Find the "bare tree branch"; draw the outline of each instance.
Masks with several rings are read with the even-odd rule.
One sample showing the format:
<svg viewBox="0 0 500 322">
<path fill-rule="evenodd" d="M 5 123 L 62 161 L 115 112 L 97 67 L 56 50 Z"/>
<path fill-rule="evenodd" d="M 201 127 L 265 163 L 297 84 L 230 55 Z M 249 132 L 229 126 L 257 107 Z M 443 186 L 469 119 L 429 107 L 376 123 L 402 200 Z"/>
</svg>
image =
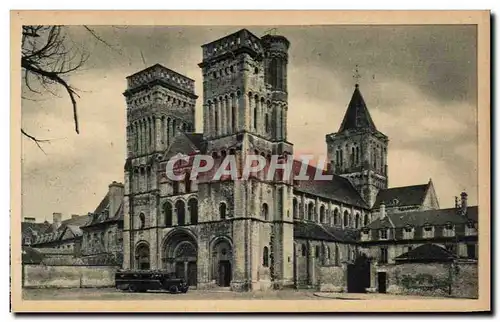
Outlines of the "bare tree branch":
<svg viewBox="0 0 500 322">
<path fill-rule="evenodd" d="M 46 155 L 46 153 L 41 146 L 40 143 L 49 142 L 50 142 L 50 140 L 46 140 L 38 139 L 35 137 L 31 135 L 26 132 L 21 128 L 21 133 L 28 138 L 32 140 L 45 155 Z"/>
</svg>

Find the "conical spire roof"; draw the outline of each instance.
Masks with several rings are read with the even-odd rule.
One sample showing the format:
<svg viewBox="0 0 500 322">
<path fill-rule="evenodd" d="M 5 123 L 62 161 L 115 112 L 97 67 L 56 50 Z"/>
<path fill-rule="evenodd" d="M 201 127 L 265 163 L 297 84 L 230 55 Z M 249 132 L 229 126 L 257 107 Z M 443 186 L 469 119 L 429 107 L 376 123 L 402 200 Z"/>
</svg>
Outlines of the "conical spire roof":
<svg viewBox="0 0 500 322">
<path fill-rule="evenodd" d="M 377 131 L 376 127 L 371 117 L 361 93 L 359 89 L 359 85 L 357 83 L 351 99 L 343 120 L 340 127 L 339 132 L 342 132 L 347 130 L 368 129 L 373 131 Z"/>
</svg>

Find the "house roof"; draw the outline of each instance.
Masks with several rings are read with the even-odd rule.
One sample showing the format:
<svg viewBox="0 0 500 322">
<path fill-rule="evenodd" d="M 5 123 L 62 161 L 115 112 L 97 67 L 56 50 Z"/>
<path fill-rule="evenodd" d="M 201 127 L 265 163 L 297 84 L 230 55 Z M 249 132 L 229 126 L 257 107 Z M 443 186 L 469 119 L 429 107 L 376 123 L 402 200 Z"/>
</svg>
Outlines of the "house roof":
<svg viewBox="0 0 500 322">
<path fill-rule="evenodd" d="M 404 253 L 394 259 L 397 261 L 414 262 L 424 261 L 427 262 L 435 262 L 448 261 L 452 260 L 457 257 L 455 256 L 444 248 L 434 244 L 429 243 L 420 246 L 408 252 Z"/>
<path fill-rule="evenodd" d="M 49 224 L 48 228 L 44 232 L 37 236 L 37 237 L 33 244 L 41 244 L 54 242 L 63 239 L 69 239 L 82 236 L 82 232 L 80 227 L 86 224 L 90 219 L 89 215 L 82 215 L 80 216 L 76 216 L 66 220 L 62 221 L 59 227 L 54 226 L 53 224 Z M 71 234 L 68 236 L 66 233 L 69 231 Z"/>
<path fill-rule="evenodd" d="M 23 238 L 26 236 L 31 235 L 36 236 L 41 234 L 47 230 L 50 226 L 51 225 L 47 222 L 40 223 L 32 222 L 21 222 L 21 229 Z"/>
<path fill-rule="evenodd" d="M 378 194 L 375 202 L 373 208 L 378 209 L 383 201 L 386 206 L 396 206 L 401 207 L 415 205 L 421 205 L 424 200 L 430 183 L 425 184 L 399 187 L 397 187 L 380 190 Z"/>
<path fill-rule="evenodd" d="M 22 264 L 40 264 L 44 258 L 44 255 L 35 249 L 31 247 L 22 246 Z"/>
<path fill-rule="evenodd" d="M 422 211 L 413 211 L 397 213 L 388 213 L 384 218 L 375 220 L 367 226 L 370 229 L 377 229 L 393 227 L 389 223 L 392 222 L 395 228 L 402 228 L 408 225 L 419 227 L 427 224 L 435 226 L 444 225 L 448 223 L 453 224 L 466 224 L 469 220 L 473 221 L 477 221 L 478 207 L 476 206 L 467 207 L 467 213 L 465 216 L 460 214 L 456 208 L 439 209 Z"/>
<path fill-rule="evenodd" d="M 358 85 L 356 86 L 340 127 L 338 133 L 348 130 L 368 129 L 372 131 L 377 131 L 376 127 L 373 121 L 363 98 Z"/>
<path fill-rule="evenodd" d="M 316 167 L 308 165 L 306 171 L 308 180 L 294 180 L 294 190 L 337 201 L 350 205 L 357 206 L 368 210 L 368 206 L 364 201 L 356 189 L 352 185 L 348 179 L 334 174 L 331 180 L 314 180 L 317 169 Z M 303 163 L 302 161 L 294 160 L 293 165 L 293 173 L 295 176 L 299 175 Z M 323 171 L 323 175 L 327 173 Z"/>
<path fill-rule="evenodd" d="M 119 207 L 115 213 L 116 214 L 109 214 L 109 196 L 107 193 L 101 202 L 94 213 L 89 213 L 89 220 L 83 225 L 80 227 L 88 227 L 103 223 L 123 220 L 123 202 L 121 202 Z"/>
<path fill-rule="evenodd" d="M 306 222 L 298 221 L 294 223 L 294 238 L 299 238 L 308 239 L 329 241 L 336 242 L 355 242 L 357 237 L 357 232 L 352 229 L 343 229 L 336 227 L 332 227 L 324 226 L 314 222 Z"/>
</svg>

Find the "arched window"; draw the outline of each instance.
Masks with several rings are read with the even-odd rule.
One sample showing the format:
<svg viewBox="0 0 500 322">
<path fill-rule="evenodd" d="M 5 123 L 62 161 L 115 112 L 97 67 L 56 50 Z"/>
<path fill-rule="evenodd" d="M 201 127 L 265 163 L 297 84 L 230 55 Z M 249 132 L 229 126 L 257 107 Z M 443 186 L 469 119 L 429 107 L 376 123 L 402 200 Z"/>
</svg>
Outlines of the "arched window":
<svg viewBox="0 0 500 322">
<path fill-rule="evenodd" d="M 178 200 L 175 205 L 177 216 L 178 222 L 177 220 L 178 225 L 185 225 L 185 206 L 184 201 L 180 200 Z"/>
<path fill-rule="evenodd" d="M 179 193 L 179 182 L 176 180 L 175 179 L 172 183 L 173 196 L 174 195 L 180 194 Z"/>
<path fill-rule="evenodd" d="M 301 252 L 302 256 L 307 256 L 307 251 L 306 246 L 305 244 L 301 244 Z"/>
<path fill-rule="evenodd" d="M 187 172 L 184 179 L 185 183 L 185 191 L 186 193 L 190 193 L 191 191 L 191 185 L 190 174 L 188 173 Z"/>
<path fill-rule="evenodd" d="M 340 257 L 338 245 L 335 245 L 334 262 L 335 265 L 338 266 L 339 266 L 340 262 Z"/>
<path fill-rule="evenodd" d="M 298 204 L 297 199 L 294 198 L 293 201 L 293 216 L 294 218 L 298 218 L 299 217 L 298 214 Z"/>
<path fill-rule="evenodd" d="M 320 223 L 325 223 L 325 208 L 323 204 L 320 208 Z"/>
<path fill-rule="evenodd" d="M 344 213 L 343 220 L 343 225 L 344 227 L 348 227 L 349 225 L 349 214 L 346 210 Z"/>
<path fill-rule="evenodd" d="M 308 220 L 309 220 L 313 221 L 315 216 L 314 215 L 314 203 L 310 202 L 312 203 L 309 203 L 308 208 Z"/>
<path fill-rule="evenodd" d="M 355 157 L 356 161 L 356 164 L 359 164 L 359 147 L 356 147 L 356 159 Z"/>
<path fill-rule="evenodd" d="M 354 165 L 355 161 L 355 149 L 353 146 L 351 149 L 351 153 L 350 158 L 351 156 L 350 160 L 351 158 L 351 165 Z"/>
<path fill-rule="evenodd" d="M 221 202 L 219 207 L 219 211 L 220 217 L 222 220 L 226 219 L 226 204 Z"/>
<path fill-rule="evenodd" d="M 318 258 L 320 257 L 320 247 L 321 246 L 317 245 L 315 247 L 315 257 Z"/>
<path fill-rule="evenodd" d="M 188 201 L 188 207 L 190 215 L 190 223 L 193 224 L 197 224 L 198 222 L 198 203 L 196 199 L 193 198 Z"/>
<path fill-rule="evenodd" d="M 169 202 L 165 202 L 164 205 L 165 223 L 166 228 L 167 227 L 171 227 L 172 225 L 172 204 Z"/>
<path fill-rule="evenodd" d="M 253 125 L 254 129 L 257 129 L 257 106 L 256 106 L 258 101 L 256 100 L 254 104 L 255 104 L 253 110 Z"/>
<path fill-rule="evenodd" d="M 329 246 L 325 244 L 324 247 L 324 257 L 329 260 L 330 258 L 330 253 Z"/>
<path fill-rule="evenodd" d="M 145 226 L 145 217 L 144 213 L 141 213 L 139 216 L 140 223 L 140 227 L 138 228 L 143 229 Z"/>
<path fill-rule="evenodd" d="M 333 217 L 334 219 L 333 218 L 334 225 L 339 225 L 340 221 L 339 211 L 338 208 L 335 208 Z"/>
<path fill-rule="evenodd" d="M 264 218 L 265 221 L 269 220 L 269 211 L 267 203 L 263 203 L 262 206 L 262 214 Z"/>
<path fill-rule="evenodd" d="M 262 262 L 264 267 L 269 267 L 269 251 L 267 246 L 265 246 L 263 250 L 263 258 Z"/>
<path fill-rule="evenodd" d="M 360 217 L 359 213 L 356 213 L 355 218 L 355 227 L 356 229 L 360 228 Z"/>
<path fill-rule="evenodd" d="M 369 219 L 368 214 L 365 214 L 364 219 L 363 225 L 366 226 L 369 224 Z"/>
<path fill-rule="evenodd" d="M 278 86 L 277 85 L 278 63 L 276 58 L 273 58 L 271 61 L 270 66 L 270 70 L 269 83 L 274 87 Z"/>
<path fill-rule="evenodd" d="M 270 132 L 269 121 L 269 114 L 266 113 L 265 116 L 265 129 L 266 133 L 269 133 Z"/>
</svg>

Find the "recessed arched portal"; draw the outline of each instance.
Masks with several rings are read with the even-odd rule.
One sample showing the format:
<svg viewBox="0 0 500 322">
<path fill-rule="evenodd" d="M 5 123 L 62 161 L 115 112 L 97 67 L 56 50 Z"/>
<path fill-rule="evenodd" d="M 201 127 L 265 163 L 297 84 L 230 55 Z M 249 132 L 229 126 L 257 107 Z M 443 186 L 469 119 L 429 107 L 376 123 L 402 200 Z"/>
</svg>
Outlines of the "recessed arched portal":
<svg viewBox="0 0 500 322">
<path fill-rule="evenodd" d="M 211 272 L 212 278 L 218 286 L 225 287 L 229 286 L 232 279 L 233 259 L 232 244 L 229 238 L 221 237 L 214 240 L 211 244 Z"/>
<path fill-rule="evenodd" d="M 176 276 L 180 278 L 184 278 L 190 286 L 197 286 L 197 242 L 195 237 L 188 231 L 184 229 L 177 229 L 168 234 L 163 244 L 163 252 L 162 250 L 164 267 L 170 272 L 175 272 Z"/>
<path fill-rule="evenodd" d="M 150 252 L 149 245 L 145 242 L 139 242 L 137 245 L 135 253 L 136 268 L 145 270 L 150 269 Z"/>
</svg>

